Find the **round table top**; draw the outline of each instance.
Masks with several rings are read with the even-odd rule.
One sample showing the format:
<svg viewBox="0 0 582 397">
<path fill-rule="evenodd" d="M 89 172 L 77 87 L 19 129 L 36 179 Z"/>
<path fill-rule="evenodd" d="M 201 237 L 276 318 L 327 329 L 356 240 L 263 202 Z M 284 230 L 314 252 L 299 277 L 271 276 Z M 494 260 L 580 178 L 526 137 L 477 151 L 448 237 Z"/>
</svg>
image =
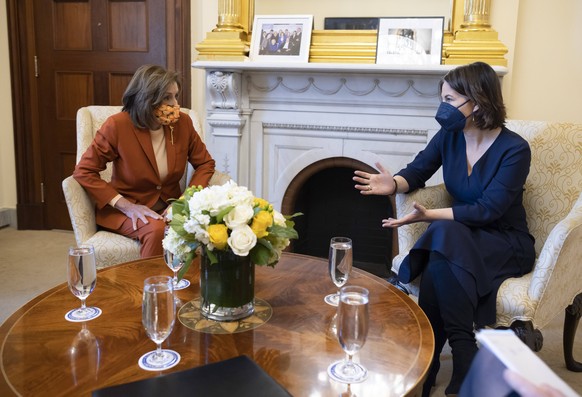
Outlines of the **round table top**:
<svg viewBox="0 0 582 397">
<path fill-rule="evenodd" d="M 276 268 L 256 266 L 255 296 L 269 303 L 272 308 L 272 317 L 264 324 L 252 330 L 229 334 L 213 334 L 195 331 L 177 321 L 172 333 L 162 346 L 180 352 L 181 361 L 175 368 L 162 372 L 150 372 L 140 369 L 137 362 L 141 355 L 155 348 L 155 344 L 147 337 L 141 321 L 141 302 L 144 279 L 151 275 L 171 275 L 161 257 L 129 262 L 99 271 L 95 290 L 86 301 L 89 306 L 96 306 L 104 310 L 101 316 L 84 324 L 68 322 L 63 318 L 67 311 L 80 305 L 64 283 L 38 296 L 16 312 L 0 327 L 1 359 L 0 396 L 71 395 L 86 396 L 96 389 L 135 381 L 195 367 L 246 354 L 294 396 L 337 396 L 347 391 L 349 386 L 330 380 L 326 371 L 329 364 L 345 356 L 330 326 L 336 309 L 323 301 L 324 296 L 335 291 L 327 271 L 327 260 L 302 255 L 285 253 Z M 354 267 L 347 285 L 359 285 L 370 289 L 370 326 L 366 344 L 354 358 L 369 370 L 368 380 L 351 386 L 351 392 L 359 397 L 415 395 L 420 391 L 434 350 L 434 340 L 428 319 L 414 301 L 384 280 Z M 189 288 L 176 292 L 183 305 L 199 296 L 199 267 L 196 259 L 185 276 L 193 282 Z"/>
</svg>

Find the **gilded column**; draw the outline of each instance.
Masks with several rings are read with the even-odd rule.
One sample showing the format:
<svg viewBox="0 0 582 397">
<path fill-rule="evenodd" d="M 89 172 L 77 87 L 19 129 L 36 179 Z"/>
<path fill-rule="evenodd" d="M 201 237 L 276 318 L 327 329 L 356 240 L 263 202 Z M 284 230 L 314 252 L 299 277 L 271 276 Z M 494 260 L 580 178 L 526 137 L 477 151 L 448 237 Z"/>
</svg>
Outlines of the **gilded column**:
<svg viewBox="0 0 582 397">
<path fill-rule="evenodd" d="M 233 32 L 231 31 L 239 32 L 243 31 L 243 27 L 241 23 L 241 0 L 219 0 L 218 7 L 218 20 L 217 27 L 212 31 L 217 32 Z"/>
<path fill-rule="evenodd" d="M 195 48 L 199 53 L 198 60 L 218 60 L 241 61 L 247 58 L 249 50 L 249 39 L 250 25 L 254 15 L 254 0 L 218 0 L 218 21 L 216 26 L 212 31 L 207 33 L 205 40 L 197 44 Z"/>
<path fill-rule="evenodd" d="M 498 40 L 498 33 L 491 27 L 490 20 L 491 0 L 464 0 L 464 8 L 463 23 L 461 23 L 459 29 L 454 32 L 454 40 L 443 48 L 445 64 L 465 64 L 477 61 L 483 61 L 493 65 L 507 66 L 507 61 L 504 56 L 508 51 L 506 46 Z"/>
<path fill-rule="evenodd" d="M 461 28 L 482 28 L 487 29 L 491 28 L 489 20 L 490 16 L 491 0 L 465 0 L 464 21 Z"/>
</svg>

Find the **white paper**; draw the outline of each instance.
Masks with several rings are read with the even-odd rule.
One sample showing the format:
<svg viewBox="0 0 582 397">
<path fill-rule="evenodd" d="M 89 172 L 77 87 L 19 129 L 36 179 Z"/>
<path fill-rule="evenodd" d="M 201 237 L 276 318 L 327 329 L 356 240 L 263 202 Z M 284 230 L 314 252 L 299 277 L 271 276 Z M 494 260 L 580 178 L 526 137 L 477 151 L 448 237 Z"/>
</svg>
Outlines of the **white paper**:
<svg viewBox="0 0 582 397">
<path fill-rule="evenodd" d="M 559 390 L 564 393 L 566 397 L 581 397 L 572 388 L 559 377 L 526 345 L 510 330 L 482 330 L 477 333 L 476 337 L 479 342 L 499 358 L 506 367 L 516 372 L 536 385 L 546 384 Z"/>
</svg>

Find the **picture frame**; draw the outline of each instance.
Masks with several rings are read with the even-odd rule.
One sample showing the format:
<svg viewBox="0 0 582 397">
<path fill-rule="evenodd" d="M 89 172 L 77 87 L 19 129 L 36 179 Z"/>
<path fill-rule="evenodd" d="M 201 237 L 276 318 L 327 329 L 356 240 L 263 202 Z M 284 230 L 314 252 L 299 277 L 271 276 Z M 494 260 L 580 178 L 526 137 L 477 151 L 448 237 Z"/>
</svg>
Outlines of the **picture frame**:
<svg viewBox="0 0 582 397">
<path fill-rule="evenodd" d="M 256 15 L 254 19 L 252 39 L 249 57 L 251 61 L 283 62 L 287 63 L 292 62 L 300 62 L 307 63 L 309 59 L 309 53 L 313 23 L 313 15 Z"/>
<path fill-rule="evenodd" d="M 444 17 L 388 17 L 379 19 L 376 58 L 376 64 L 421 65 L 439 65 L 442 61 L 442 50 L 444 27 Z"/>
</svg>

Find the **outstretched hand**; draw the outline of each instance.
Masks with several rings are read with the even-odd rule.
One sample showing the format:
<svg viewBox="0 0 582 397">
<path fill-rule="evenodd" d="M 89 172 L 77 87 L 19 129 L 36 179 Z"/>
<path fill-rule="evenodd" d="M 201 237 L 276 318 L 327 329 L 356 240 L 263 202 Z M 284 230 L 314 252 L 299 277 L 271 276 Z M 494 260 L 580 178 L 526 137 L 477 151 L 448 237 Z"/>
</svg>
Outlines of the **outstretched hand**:
<svg viewBox="0 0 582 397">
<path fill-rule="evenodd" d="M 413 204 L 414 210 L 408 214 L 399 219 L 390 218 L 382 220 L 382 227 L 387 228 L 396 228 L 405 225 L 418 222 L 426 221 L 429 219 L 426 215 L 427 209 L 423 206 L 415 202 Z"/>
<path fill-rule="evenodd" d="M 357 183 L 354 187 L 364 195 L 386 195 L 393 194 L 395 189 L 394 180 L 392 174 L 383 167 L 380 163 L 375 163 L 376 166 L 381 173 L 375 174 L 371 174 L 363 171 L 357 170 L 353 173 L 357 175 L 352 178 Z"/>
</svg>

